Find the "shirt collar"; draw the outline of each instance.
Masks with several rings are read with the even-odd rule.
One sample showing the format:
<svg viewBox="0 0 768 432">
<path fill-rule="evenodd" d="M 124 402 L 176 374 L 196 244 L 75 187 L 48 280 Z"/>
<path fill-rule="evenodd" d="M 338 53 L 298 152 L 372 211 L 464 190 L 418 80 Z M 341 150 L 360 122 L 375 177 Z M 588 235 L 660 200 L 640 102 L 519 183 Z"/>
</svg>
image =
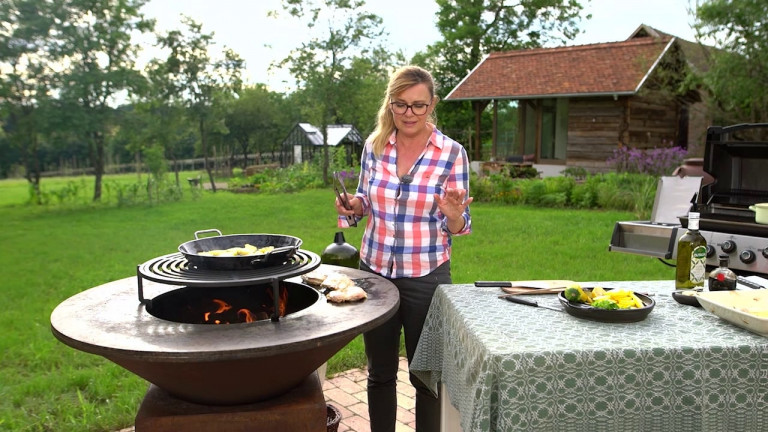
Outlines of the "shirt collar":
<svg viewBox="0 0 768 432">
<path fill-rule="evenodd" d="M 427 122 L 427 123 L 432 129 L 432 133 L 429 139 L 428 144 L 430 143 L 439 149 L 443 149 L 443 144 L 444 138 L 442 134 L 437 129 L 434 124 Z M 396 142 L 396 129 L 391 134 L 388 141 L 388 145 L 394 145 Z"/>
</svg>

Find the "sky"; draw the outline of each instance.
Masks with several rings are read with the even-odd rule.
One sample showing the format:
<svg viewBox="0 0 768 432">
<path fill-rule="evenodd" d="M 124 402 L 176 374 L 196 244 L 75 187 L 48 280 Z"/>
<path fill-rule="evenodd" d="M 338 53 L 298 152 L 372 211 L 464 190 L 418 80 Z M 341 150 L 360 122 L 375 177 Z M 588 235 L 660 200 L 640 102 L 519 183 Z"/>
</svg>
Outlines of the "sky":
<svg viewBox="0 0 768 432">
<path fill-rule="evenodd" d="M 157 19 L 157 30 L 164 32 L 174 29 L 182 29 L 181 18 L 183 14 L 202 24 L 203 33 L 213 33 L 214 49 L 231 48 L 246 61 L 245 81 L 250 84 L 263 83 L 276 91 L 284 92 L 291 89 L 290 76 L 286 71 L 269 71 L 270 65 L 287 57 L 292 50 L 309 40 L 309 33 L 303 22 L 281 11 L 281 0 L 150 0 L 141 10 L 147 17 Z M 582 20 L 582 33 L 567 45 L 575 45 L 625 40 L 639 25 L 646 24 L 662 31 L 691 41 L 695 39 L 691 24 L 693 20 L 688 11 L 691 0 L 582 0 L 584 16 L 592 14 L 591 20 Z M 400 49 L 409 57 L 439 39 L 440 35 L 434 25 L 437 3 L 429 0 L 366 0 L 367 9 L 382 18 L 385 31 L 389 33 L 386 45 L 393 51 Z M 160 56 L 160 52 L 151 46 L 151 38 L 139 40 L 146 49 L 142 60 Z M 267 12 L 278 10 L 278 18 L 267 17 Z"/>
</svg>

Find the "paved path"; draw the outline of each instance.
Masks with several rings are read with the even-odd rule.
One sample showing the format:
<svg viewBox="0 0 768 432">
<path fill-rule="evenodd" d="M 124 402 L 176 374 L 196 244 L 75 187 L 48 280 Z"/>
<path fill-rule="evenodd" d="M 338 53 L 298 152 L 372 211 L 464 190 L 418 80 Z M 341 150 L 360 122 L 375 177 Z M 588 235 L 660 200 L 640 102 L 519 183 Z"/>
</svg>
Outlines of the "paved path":
<svg viewBox="0 0 768 432">
<path fill-rule="evenodd" d="M 332 404 L 340 410 L 342 418 L 337 432 L 370 432 L 366 389 L 367 371 L 363 369 L 353 369 L 336 375 L 330 379 L 326 379 L 323 384 L 323 390 L 327 403 Z M 407 358 L 401 357 L 398 375 L 397 392 L 397 400 L 398 404 L 397 415 L 396 432 L 415 432 L 415 390 L 410 383 L 407 366 Z"/>
<path fill-rule="evenodd" d="M 340 410 L 342 418 L 338 428 L 338 432 L 370 432 L 366 389 L 367 371 L 363 369 L 352 369 L 338 374 L 329 379 L 325 379 L 323 383 L 323 390 L 327 403 L 332 404 Z M 401 357 L 398 375 L 397 392 L 397 398 L 398 406 L 397 415 L 396 432 L 415 432 L 415 391 L 409 380 L 406 358 Z M 134 428 L 130 427 L 116 432 L 134 432 Z"/>
</svg>

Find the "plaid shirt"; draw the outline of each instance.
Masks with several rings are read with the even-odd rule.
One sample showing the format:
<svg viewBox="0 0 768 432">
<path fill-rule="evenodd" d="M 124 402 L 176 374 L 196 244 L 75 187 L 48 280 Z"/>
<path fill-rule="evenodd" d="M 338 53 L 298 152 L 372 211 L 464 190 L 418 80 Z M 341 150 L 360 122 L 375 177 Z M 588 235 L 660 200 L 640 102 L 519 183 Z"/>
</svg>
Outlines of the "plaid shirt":
<svg viewBox="0 0 768 432">
<path fill-rule="evenodd" d="M 398 177 L 396 164 L 397 156 L 396 134 L 392 134 L 380 157 L 374 155 L 371 141 L 367 142 L 362 154 L 361 171 L 356 196 L 362 200 L 363 216 L 368 216 L 360 253 L 362 261 L 377 273 L 389 278 L 418 277 L 426 275 L 450 259 L 452 236 L 471 233 L 471 221 L 469 207 L 464 213 L 465 226 L 461 232 L 452 234 L 448 231 L 445 217 L 439 210 L 433 194 L 443 194 L 445 188 L 465 189 L 469 197 L 469 163 L 465 149 L 459 143 L 444 135 L 433 125 L 433 132 L 423 153 L 417 160 L 410 173 L 414 177 L 411 183 L 402 183 Z M 339 217 L 339 227 L 348 227 L 345 217 Z"/>
</svg>

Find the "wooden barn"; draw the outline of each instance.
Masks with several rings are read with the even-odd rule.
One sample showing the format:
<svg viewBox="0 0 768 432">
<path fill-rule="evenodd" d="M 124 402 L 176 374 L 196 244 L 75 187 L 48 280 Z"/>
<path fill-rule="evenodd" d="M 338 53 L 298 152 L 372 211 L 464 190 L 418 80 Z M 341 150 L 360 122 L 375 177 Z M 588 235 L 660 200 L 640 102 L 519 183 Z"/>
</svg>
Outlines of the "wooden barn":
<svg viewBox="0 0 768 432">
<path fill-rule="evenodd" d="M 491 53 L 446 96 L 445 101 L 472 101 L 476 113 L 475 138 L 469 149 L 474 160 L 488 159 L 489 155 L 480 153 L 480 113 L 492 102 L 493 118 L 491 158 L 498 161 L 532 161 L 543 174 L 555 175 L 567 167 L 582 167 L 591 172 L 601 172 L 610 169 L 606 163 L 617 147 L 651 148 L 666 146 L 682 146 L 693 156 L 702 151 L 705 132 L 709 122 L 699 94 L 695 91 L 682 94 L 677 90 L 690 69 L 697 67 L 703 47 L 642 25 L 625 41 L 566 47 L 533 49 Z M 512 122 L 499 118 L 513 111 L 515 115 Z"/>
<path fill-rule="evenodd" d="M 317 157 L 321 157 L 323 149 L 323 136 L 320 129 L 308 123 L 297 123 L 283 141 L 282 148 L 285 155 L 284 159 L 288 165 L 301 163 L 305 161 L 310 161 Z M 345 148 L 347 163 L 351 166 L 355 166 L 359 161 L 364 144 L 364 140 L 357 129 L 353 125 L 347 124 L 327 125 L 327 135 L 328 145 L 335 148 L 340 146 Z"/>
</svg>

